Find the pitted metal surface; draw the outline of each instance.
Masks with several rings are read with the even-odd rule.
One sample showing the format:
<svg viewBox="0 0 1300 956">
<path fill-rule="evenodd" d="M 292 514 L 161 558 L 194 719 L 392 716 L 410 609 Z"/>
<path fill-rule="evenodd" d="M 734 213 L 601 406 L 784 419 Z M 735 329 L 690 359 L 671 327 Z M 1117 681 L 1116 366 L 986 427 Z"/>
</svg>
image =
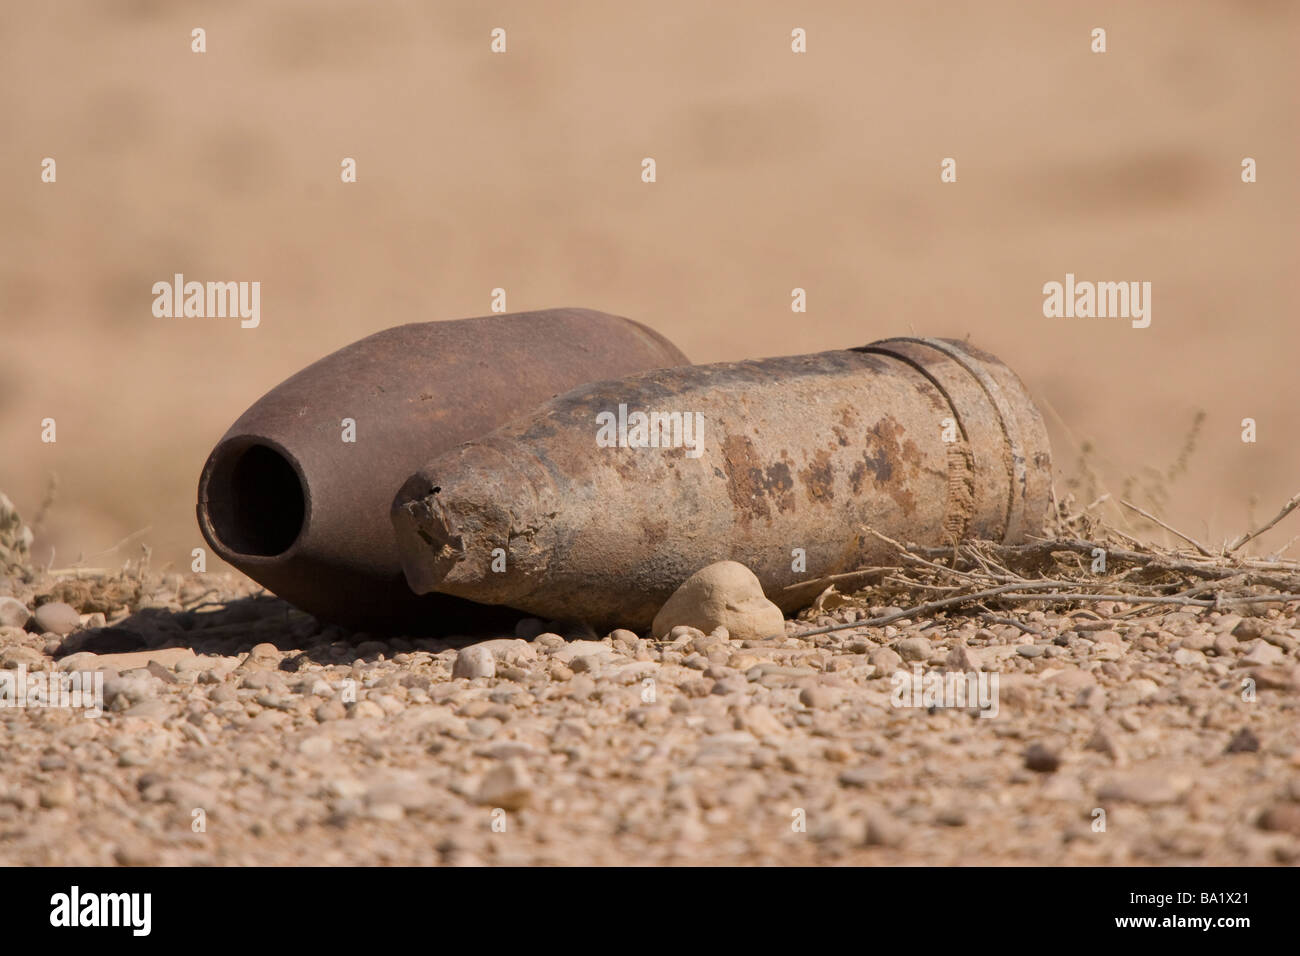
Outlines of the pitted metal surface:
<svg viewBox="0 0 1300 956">
<path fill-rule="evenodd" d="M 430 460 L 403 489 L 392 508 L 403 565 L 412 588 L 518 607 L 543 616 L 580 619 L 599 625 L 642 627 L 684 578 L 709 563 L 728 558 L 749 565 L 773 600 L 789 611 L 801 600 L 786 589 L 802 581 L 848 571 L 886 558 L 886 546 L 869 531 L 936 546 L 970 535 L 1011 541 L 1036 528 L 1047 508 L 1050 459 L 1042 422 L 1016 377 L 992 356 L 947 340 L 894 339 L 857 349 L 743 362 L 670 368 L 582 386 L 486 436 Z M 598 415 L 698 415 L 704 429 L 701 448 L 598 446 Z"/>
<path fill-rule="evenodd" d="M 379 630 L 438 631 L 491 622 L 487 609 L 446 597 L 419 598 L 405 583 L 388 514 L 393 495 L 421 462 L 525 413 L 557 394 L 590 380 L 688 362 L 665 338 L 637 322 L 584 309 L 558 309 L 400 326 L 372 335 L 319 360 L 278 385 L 240 416 L 210 454 L 201 475 L 197 511 L 200 528 L 215 553 L 289 602 L 322 618 Z M 342 441 L 341 422 L 354 421 L 355 443 Z"/>
</svg>

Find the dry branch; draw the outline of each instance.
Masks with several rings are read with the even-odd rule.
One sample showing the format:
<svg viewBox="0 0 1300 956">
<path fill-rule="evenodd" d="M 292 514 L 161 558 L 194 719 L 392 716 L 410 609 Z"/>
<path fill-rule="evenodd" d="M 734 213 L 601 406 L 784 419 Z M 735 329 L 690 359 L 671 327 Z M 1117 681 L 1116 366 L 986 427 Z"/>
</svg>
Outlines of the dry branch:
<svg viewBox="0 0 1300 956">
<path fill-rule="evenodd" d="M 870 568 L 882 576 L 877 584 L 858 593 L 861 602 L 879 603 L 883 597 L 899 610 L 803 631 L 796 636 L 807 637 L 848 629 L 884 626 L 903 619 L 940 615 L 968 607 L 981 619 L 1035 633 L 1033 628 L 1014 618 L 996 616 L 983 602 L 993 605 L 1122 603 L 1127 606 L 1119 617 L 1131 617 L 1145 607 L 1176 606 L 1204 609 L 1300 601 L 1300 560 L 1268 560 L 1239 556 L 1234 552 L 1300 507 L 1298 494 L 1259 530 L 1241 536 L 1219 554 L 1125 500 L 1122 504 L 1190 544 L 1196 551 L 1174 550 L 1144 543 L 1084 515 L 1063 516 L 1064 508 L 1058 508 L 1058 527 L 1095 535 L 1034 540 L 1024 545 L 1006 545 L 985 541 L 970 541 L 943 547 L 923 547 L 899 542 L 871 529 L 866 530 L 896 551 L 898 566 Z M 859 572 L 824 579 L 828 585 L 851 581 Z M 1104 554 L 1104 565 L 1092 560 Z"/>
</svg>

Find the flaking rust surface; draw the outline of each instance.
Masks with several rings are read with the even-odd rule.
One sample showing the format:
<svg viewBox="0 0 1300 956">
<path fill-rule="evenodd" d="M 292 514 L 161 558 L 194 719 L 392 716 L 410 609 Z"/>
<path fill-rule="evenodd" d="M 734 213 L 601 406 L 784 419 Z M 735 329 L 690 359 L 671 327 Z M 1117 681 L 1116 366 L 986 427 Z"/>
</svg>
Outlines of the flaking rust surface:
<svg viewBox="0 0 1300 956">
<path fill-rule="evenodd" d="M 425 486 L 441 486 L 436 509 L 400 494 L 393 515 L 411 586 L 603 627 L 647 625 L 657 609 L 690 574 L 717 560 L 738 560 L 754 571 L 770 599 L 791 611 L 803 592 L 790 592 L 809 578 L 845 573 L 883 560 L 889 545 L 869 532 L 934 545 L 950 543 L 973 531 L 1018 540 L 1039 527 L 1047 503 L 1047 438 L 1024 387 L 998 360 L 960 342 L 898 338 L 851 350 L 653 371 L 578 388 L 479 440 L 436 457 L 420 470 Z M 696 415 L 705 434 L 696 459 L 683 448 L 592 447 L 596 421 L 615 410 Z M 536 530 L 525 553 L 512 552 L 510 530 L 493 518 L 502 509 Z M 445 560 L 418 543 L 421 528 L 438 541 L 455 532 L 464 544 L 460 559 Z M 1010 446 L 1042 453 L 1019 495 L 1015 463 L 1005 451 Z M 805 571 L 795 571 L 789 555 L 797 547 L 807 556 Z M 505 568 L 490 569 L 490 554 L 506 551 Z M 678 534 L 660 530 L 670 515 Z"/>
</svg>

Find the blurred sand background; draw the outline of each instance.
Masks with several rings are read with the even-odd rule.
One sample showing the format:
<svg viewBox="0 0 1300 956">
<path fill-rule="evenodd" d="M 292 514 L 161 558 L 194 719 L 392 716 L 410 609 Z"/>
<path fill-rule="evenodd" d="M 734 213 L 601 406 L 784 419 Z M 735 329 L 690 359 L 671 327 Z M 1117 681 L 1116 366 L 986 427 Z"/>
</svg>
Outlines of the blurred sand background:
<svg viewBox="0 0 1300 956">
<path fill-rule="evenodd" d="M 815 351 L 909 333 L 969 338 L 1013 366 L 1047 408 L 1062 492 L 1086 440 L 1109 491 L 1177 460 L 1197 409 L 1207 412 L 1195 449 L 1161 512 L 1170 521 L 1216 542 L 1265 518 L 1300 487 L 1296 312 L 1300 5 L 1278 2 L 1102 3 L 784 3 L 416 2 L 122 0 L 0 4 L 0 486 L 31 519 L 54 472 L 60 487 L 38 538 L 38 558 L 113 567 L 151 545 L 154 565 L 188 568 L 190 549 L 202 544 L 192 510 L 200 464 L 230 422 L 266 390 L 313 359 L 391 324 L 486 314 L 493 287 L 505 287 L 510 311 L 574 304 L 630 316 L 661 330 L 697 362 Z M 1080 279 L 1153 282 L 1153 324 L 1139 331 L 1121 319 L 1044 319 L 1042 285 L 1070 272 Z M 179 271 L 190 279 L 262 282 L 262 326 L 246 331 L 233 319 L 154 319 L 151 286 Z M 808 289 L 808 315 L 790 313 L 790 290 Z M 1266 551 L 1298 532 L 1287 523 L 1261 540 Z M 359 183 L 340 183 L 342 157 L 357 158 Z M 489 53 L 489 32 L 508 30 L 508 54 Z M 1240 182 L 1242 157 L 1259 161 L 1258 184 Z M 1090 30 L 1107 29 L 1109 53 L 1090 53 Z M 939 183 L 942 158 L 957 159 L 958 183 Z M 57 159 L 58 183 L 40 183 L 42 157 Z M 190 30 L 205 27 L 209 52 L 190 53 Z M 1257 419 L 1259 443 L 1241 443 L 1240 420 Z M 790 30 L 807 29 L 808 53 L 790 53 Z M 643 156 L 658 160 L 658 183 L 640 182 Z M 57 419 L 58 443 L 40 443 L 43 417 Z M 151 530 L 105 556 L 124 535 Z"/>
</svg>

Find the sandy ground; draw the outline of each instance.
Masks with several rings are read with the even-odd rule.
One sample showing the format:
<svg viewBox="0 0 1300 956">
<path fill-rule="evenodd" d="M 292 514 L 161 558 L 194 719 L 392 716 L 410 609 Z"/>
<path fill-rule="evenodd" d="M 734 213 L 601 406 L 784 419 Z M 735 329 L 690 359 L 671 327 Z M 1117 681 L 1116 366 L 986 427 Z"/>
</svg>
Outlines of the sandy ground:
<svg viewBox="0 0 1300 956">
<path fill-rule="evenodd" d="M 523 644 L 500 644 L 497 677 L 451 678 L 460 641 L 376 640 L 322 626 L 211 564 L 203 578 L 179 577 L 201 540 L 193 517 L 198 468 L 225 427 L 263 392 L 313 359 L 391 324 L 483 314 L 500 286 L 512 311 L 575 304 L 648 322 L 699 362 L 817 351 L 905 333 L 969 338 L 1016 369 L 1046 413 L 1062 490 L 1129 497 L 1208 542 L 1238 533 L 1295 492 L 1299 463 L 1296 297 L 1297 6 L 1282 2 L 1026 4 L 690 4 L 339 2 L 82 2 L 0 5 L 0 486 L 36 525 L 39 564 L 117 568 L 150 547 L 154 572 L 100 606 L 75 585 L 58 592 L 84 614 L 72 634 L 0 626 L 0 669 L 104 668 L 108 712 L 97 720 L 57 707 L 0 709 L 0 863 L 143 863 L 1295 863 L 1300 856 L 1295 604 L 1241 620 L 1218 611 L 1154 613 L 1116 624 L 1111 613 L 1018 613 L 1020 625 L 930 619 L 816 637 L 744 647 L 739 641 L 569 643 L 526 624 Z M 892 706 L 890 649 L 928 664 L 1001 674 L 1000 715 Z M 180 272 L 194 279 L 262 282 L 262 321 L 154 318 L 152 284 Z M 1065 277 L 1153 283 L 1152 323 L 1043 317 L 1042 285 Z M 0 581 L 27 608 L 56 585 Z M 1286 522 L 1256 542 L 1258 554 L 1283 547 L 1295 530 Z M 489 31 L 507 28 L 508 54 L 489 53 Z M 791 28 L 808 30 L 808 54 L 790 53 Z M 339 182 L 341 158 L 357 158 L 358 183 Z M 790 313 L 792 288 L 807 289 L 809 313 Z M 208 53 L 189 52 L 193 27 L 207 29 Z M 1108 53 L 1089 52 L 1095 26 L 1108 29 Z M 939 182 L 943 158 L 957 159 L 958 182 Z M 1240 182 L 1245 156 L 1258 160 L 1258 183 Z M 42 158 L 57 159 L 57 183 L 40 182 Z M 640 182 L 645 156 L 657 159 L 658 182 Z M 1245 417 L 1257 420 L 1258 442 L 1240 441 Z M 57 420 L 57 442 L 41 442 L 42 419 Z"/>
<path fill-rule="evenodd" d="M 54 472 L 60 496 L 39 529 L 41 559 L 124 562 L 142 541 L 181 571 L 200 540 L 192 511 L 199 467 L 224 428 L 264 391 L 311 360 L 393 323 L 486 314 L 498 286 L 512 311 L 572 304 L 623 314 L 657 327 L 699 362 L 839 348 L 901 333 L 967 337 L 1016 369 L 1045 408 L 1059 465 L 1072 474 L 1083 441 L 1108 490 L 1128 493 L 1194 533 L 1217 540 L 1294 493 L 1300 458 L 1294 361 L 1300 329 L 1286 317 L 1297 293 L 1297 6 L 1283 2 L 993 4 L 696 4 L 397 2 L 134 2 L 6 4 L 0 10 L 0 79 L 6 135 L 0 138 L 0 486 L 32 517 Z M 197 279 L 262 282 L 262 324 L 254 330 L 220 319 L 154 319 L 151 285 L 178 272 Z M 1044 319 L 1041 287 L 1065 277 L 1153 282 L 1152 326 L 1135 330 L 1122 320 Z M 1189 470 L 1168 490 L 1157 479 L 1177 458 L 1198 408 L 1207 414 Z M 342 157 L 358 159 L 358 183 L 340 183 Z M 505 26 L 508 53 L 490 54 L 489 32 Z M 1108 29 L 1108 53 L 1090 53 L 1090 30 Z M 1258 160 L 1258 183 L 1240 182 L 1241 157 Z M 938 181 L 943 157 L 958 160 L 957 184 Z M 790 313 L 793 287 L 808 290 L 808 314 Z M 808 53 L 789 52 L 793 27 L 808 30 Z M 207 29 L 208 53 L 190 53 L 190 30 Z M 1242 418 L 1258 420 L 1258 443 L 1240 442 Z M 658 182 L 640 182 L 644 156 L 658 160 Z M 40 161 L 56 158 L 58 182 L 40 182 Z M 57 419 L 57 443 L 40 442 L 43 418 Z M 103 555 L 126 535 L 146 529 L 127 549 Z"/>
<path fill-rule="evenodd" d="M 51 706 L 0 709 L 0 745 L 7 767 L 0 789 L 0 862 L 27 864 L 791 864 L 1293 864 L 1300 861 L 1300 668 L 1296 602 L 1252 616 L 1178 610 L 1115 621 L 1123 605 L 1060 614 L 1029 611 L 984 628 L 975 619 L 909 621 L 800 638 L 814 624 L 856 620 L 885 609 L 845 605 L 811 622 L 788 622 L 786 640 L 732 641 L 723 633 L 660 644 L 622 632 L 602 640 L 568 639 L 527 618 L 514 637 L 495 638 L 493 677 L 452 676 L 464 640 L 374 639 L 329 628 L 273 599 L 237 599 L 239 581 L 148 577 L 126 584 L 134 610 L 109 608 L 109 628 L 94 613 L 67 636 L 0 627 L 0 665 L 39 673 L 98 670 L 105 675 L 102 716 Z M 998 672 L 997 694 L 969 708 L 895 693 L 895 673 L 909 674 Z M 42 589 L 87 607 L 112 605 L 122 593 L 77 582 Z M 227 590 L 229 604 L 208 607 L 214 582 Z"/>
</svg>

